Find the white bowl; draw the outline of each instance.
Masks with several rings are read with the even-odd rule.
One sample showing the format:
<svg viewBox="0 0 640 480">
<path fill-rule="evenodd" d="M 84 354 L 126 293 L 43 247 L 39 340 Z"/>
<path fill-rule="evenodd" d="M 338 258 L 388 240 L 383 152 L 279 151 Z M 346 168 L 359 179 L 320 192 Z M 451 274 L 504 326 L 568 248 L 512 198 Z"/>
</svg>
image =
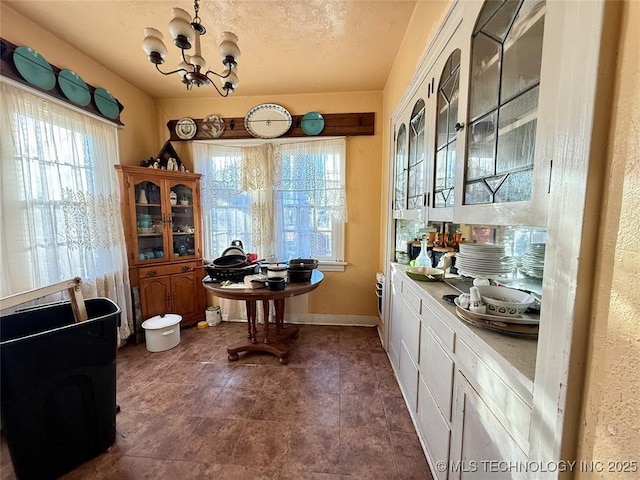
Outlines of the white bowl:
<svg viewBox="0 0 640 480">
<path fill-rule="evenodd" d="M 508 316 L 516 316 L 525 312 L 535 301 L 534 297 L 522 291 L 506 287 L 492 286 L 479 286 L 477 287 L 483 301 L 487 307 L 487 313 Z"/>
</svg>

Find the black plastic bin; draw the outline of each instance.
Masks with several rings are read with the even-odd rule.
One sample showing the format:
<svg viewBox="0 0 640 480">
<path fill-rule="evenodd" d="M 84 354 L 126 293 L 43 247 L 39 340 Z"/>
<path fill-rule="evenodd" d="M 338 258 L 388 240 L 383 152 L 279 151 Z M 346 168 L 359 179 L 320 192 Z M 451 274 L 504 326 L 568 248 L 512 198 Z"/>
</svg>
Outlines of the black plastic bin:
<svg viewBox="0 0 640 480">
<path fill-rule="evenodd" d="M 19 479 L 55 479 L 108 449 L 115 442 L 117 332 L 121 311 L 117 304 L 105 297 L 84 300 L 89 319 L 75 324 L 70 302 L 50 304 L 28 309 L 0 318 L 0 395 L 2 428 L 8 445 L 15 472 Z"/>
</svg>

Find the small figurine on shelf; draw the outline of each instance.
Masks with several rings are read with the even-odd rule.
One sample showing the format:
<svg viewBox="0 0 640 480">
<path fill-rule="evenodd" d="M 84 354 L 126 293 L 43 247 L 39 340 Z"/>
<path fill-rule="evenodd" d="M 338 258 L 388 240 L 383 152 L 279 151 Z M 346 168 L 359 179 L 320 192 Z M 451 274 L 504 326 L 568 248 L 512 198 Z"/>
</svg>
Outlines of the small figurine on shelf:
<svg viewBox="0 0 640 480">
<path fill-rule="evenodd" d="M 177 195 L 175 191 L 171 191 L 170 196 L 170 204 L 173 206 L 177 205 Z"/>
</svg>

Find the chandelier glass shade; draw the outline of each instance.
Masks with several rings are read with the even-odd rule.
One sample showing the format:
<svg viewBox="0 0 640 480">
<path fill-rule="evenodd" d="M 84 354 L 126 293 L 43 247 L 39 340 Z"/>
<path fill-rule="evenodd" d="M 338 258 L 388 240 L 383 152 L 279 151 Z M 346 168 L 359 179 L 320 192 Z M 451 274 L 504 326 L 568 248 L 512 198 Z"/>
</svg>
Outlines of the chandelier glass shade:
<svg viewBox="0 0 640 480">
<path fill-rule="evenodd" d="M 219 73 L 208 69 L 207 64 L 201 53 L 200 37 L 206 33 L 206 29 L 202 24 L 198 15 L 199 7 L 199 0 L 194 0 L 194 17 L 192 18 L 188 12 L 181 8 L 172 8 L 172 14 L 173 18 L 169 23 L 168 29 L 175 46 L 181 50 L 182 60 L 175 70 L 165 72 L 160 69 L 160 65 L 164 63 L 167 52 L 167 48 L 163 40 L 163 35 L 159 30 L 149 27 L 144 29 L 145 38 L 141 44 L 151 63 L 155 64 L 157 70 L 164 75 L 178 74 L 189 91 L 194 85 L 198 87 L 209 84 L 213 85 L 221 96 L 226 96 L 233 92 L 238 85 L 237 66 L 237 61 L 240 56 L 240 50 L 237 44 L 239 38 L 232 32 L 222 32 L 219 47 L 219 53 L 222 57 L 223 71 Z M 215 77 L 219 79 L 221 86 L 216 86 Z M 193 46 L 193 53 L 187 55 L 187 51 L 191 52 Z"/>
</svg>

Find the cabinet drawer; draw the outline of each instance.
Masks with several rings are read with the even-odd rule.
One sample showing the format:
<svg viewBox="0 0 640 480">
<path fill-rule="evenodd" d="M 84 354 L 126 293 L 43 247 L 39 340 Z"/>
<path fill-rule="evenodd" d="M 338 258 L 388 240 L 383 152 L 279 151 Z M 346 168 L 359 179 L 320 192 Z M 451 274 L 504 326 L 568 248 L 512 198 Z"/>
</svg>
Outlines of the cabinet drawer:
<svg viewBox="0 0 640 480">
<path fill-rule="evenodd" d="M 170 275 L 189 272 L 194 270 L 201 266 L 200 262 L 186 262 L 184 263 L 144 267 L 139 269 L 139 277 L 140 279 L 166 275 Z"/>
<path fill-rule="evenodd" d="M 416 412 L 417 404 L 418 376 L 418 368 L 409 354 L 404 342 L 401 342 L 400 361 L 400 371 L 399 378 L 402 390 L 405 394 L 408 404 L 409 409 L 413 412 Z"/>
<path fill-rule="evenodd" d="M 417 422 L 423 438 L 426 444 L 428 454 L 433 465 L 435 465 L 439 462 L 444 462 L 448 463 L 449 458 L 451 430 L 448 423 L 441 414 L 430 392 L 422 378 L 420 378 L 418 396 L 418 401 Z M 445 480 L 447 477 L 447 471 L 440 471 L 443 469 L 436 469 L 436 478 L 439 480 Z"/>
<path fill-rule="evenodd" d="M 483 399 L 503 424 L 506 429 L 514 438 L 523 451 L 528 452 L 528 441 L 532 410 L 519 395 L 515 393 L 495 371 L 491 368 L 463 341 L 459 339 L 456 343 L 456 356 L 459 366 L 463 366 L 468 373 L 468 379 L 477 389 Z"/>
<path fill-rule="evenodd" d="M 422 328 L 420 344 L 420 374 L 425 385 L 427 385 L 435 402 L 445 419 L 451 420 L 454 370 L 454 362 L 436 340 L 430 330 L 424 324 Z"/>
<path fill-rule="evenodd" d="M 421 300 L 419 296 L 408 287 L 406 281 L 402 285 L 402 295 L 405 302 L 415 313 L 419 315 L 421 311 Z"/>
<path fill-rule="evenodd" d="M 427 304 L 423 302 L 422 307 L 421 317 L 423 321 L 436 335 L 436 337 L 445 348 L 451 353 L 454 351 L 455 341 L 455 332 L 437 315 L 429 308 Z"/>
</svg>

